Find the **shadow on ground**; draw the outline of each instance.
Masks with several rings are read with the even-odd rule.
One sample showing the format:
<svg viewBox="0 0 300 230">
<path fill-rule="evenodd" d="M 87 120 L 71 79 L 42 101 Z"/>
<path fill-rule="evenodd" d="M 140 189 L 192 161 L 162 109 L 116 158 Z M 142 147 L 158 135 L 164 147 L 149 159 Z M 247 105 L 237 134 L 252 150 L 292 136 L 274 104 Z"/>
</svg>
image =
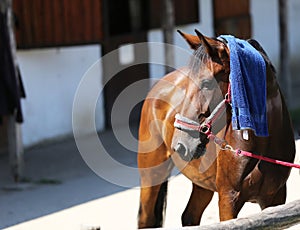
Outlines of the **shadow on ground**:
<svg viewBox="0 0 300 230">
<path fill-rule="evenodd" d="M 33 219 L 102 197 L 128 189 L 113 184 L 96 175 L 86 164 L 82 158 L 77 148 L 73 138 L 68 138 L 57 142 L 38 145 L 26 150 L 24 156 L 25 165 L 23 183 L 14 185 L 10 173 L 7 155 L 0 156 L 0 205 L 1 209 L 0 216 L 0 229 Z M 108 148 L 110 153 L 113 158 L 121 163 L 131 167 L 136 167 L 136 153 L 126 149 L 119 144 L 114 137 L 112 131 L 106 131 L 99 134 L 99 137 L 106 148 Z"/>
</svg>

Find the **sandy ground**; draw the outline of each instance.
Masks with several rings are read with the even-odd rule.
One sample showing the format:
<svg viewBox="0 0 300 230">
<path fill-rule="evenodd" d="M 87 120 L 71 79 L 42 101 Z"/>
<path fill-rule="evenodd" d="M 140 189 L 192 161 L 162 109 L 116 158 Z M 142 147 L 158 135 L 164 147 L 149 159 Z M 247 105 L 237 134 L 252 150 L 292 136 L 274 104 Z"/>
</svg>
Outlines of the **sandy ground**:
<svg viewBox="0 0 300 230">
<path fill-rule="evenodd" d="M 91 196 L 89 200 L 85 202 L 82 201 L 75 205 L 26 221 L 16 225 L 12 225 L 6 230 L 24 230 L 51 229 L 78 230 L 89 229 L 89 227 L 100 226 L 101 230 L 118 229 L 136 229 L 136 225 L 139 199 L 139 189 L 137 187 L 125 190 L 117 191 L 110 195 L 105 195 L 99 198 Z M 169 184 L 168 203 L 165 224 L 165 228 L 181 227 L 180 217 L 185 207 L 191 191 L 191 183 L 182 175 L 172 177 Z M 94 189 L 103 189 L 103 186 L 111 186 L 108 184 L 101 184 L 100 187 L 89 187 L 98 179 L 88 179 L 92 177 L 88 175 L 81 177 L 82 181 L 75 180 L 58 185 L 52 193 L 60 192 L 65 195 L 59 199 L 66 199 L 69 195 L 74 187 L 82 186 L 82 193 L 90 192 Z M 288 181 L 288 191 L 287 202 L 300 199 L 300 174 L 298 169 L 293 169 L 290 177 Z M 205 211 L 202 221 L 202 225 L 207 225 L 213 223 L 218 222 L 218 215 L 217 194 L 215 194 L 213 200 Z M 261 211 L 257 204 L 246 203 L 238 217 L 243 217 Z M 22 200 L 21 198 L 19 206 L 24 214 L 31 209 L 30 202 L 27 207 L 22 206 Z M 46 186 L 41 188 L 33 189 L 35 191 L 44 189 L 49 192 L 49 190 Z M 34 203 L 35 197 L 39 192 L 32 196 L 31 204 Z M 300 150 L 300 141 L 297 142 L 298 155 Z M 0 214 L 0 218 L 9 218 L 9 215 L 4 216 Z M 49 200 L 54 203 L 59 201 L 52 198 Z M 295 229 L 300 229 L 300 225 L 292 228 Z M 300 157 L 297 155 L 297 162 L 299 163 Z M 57 191 L 60 186 L 62 186 L 61 190 Z M 7 193 L 8 198 L 13 200 L 13 197 L 9 197 Z M 83 185 L 88 186 L 85 190 Z"/>
</svg>

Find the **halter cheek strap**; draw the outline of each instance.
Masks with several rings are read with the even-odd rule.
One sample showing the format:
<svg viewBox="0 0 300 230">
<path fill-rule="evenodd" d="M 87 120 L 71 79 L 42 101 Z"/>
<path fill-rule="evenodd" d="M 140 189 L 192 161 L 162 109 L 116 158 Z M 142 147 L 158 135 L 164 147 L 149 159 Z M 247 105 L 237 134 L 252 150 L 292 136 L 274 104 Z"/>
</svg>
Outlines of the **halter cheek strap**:
<svg viewBox="0 0 300 230">
<path fill-rule="evenodd" d="M 175 117 L 174 127 L 182 131 L 190 132 L 191 131 L 196 131 L 204 134 L 208 136 L 208 137 L 212 135 L 211 130 L 212 127 L 216 122 L 224 113 L 228 104 L 230 104 L 231 100 L 230 85 L 229 83 L 227 94 L 226 94 L 224 99 L 218 104 L 212 112 L 209 117 L 208 116 L 202 124 L 201 124 L 195 121 L 185 117 L 179 114 L 176 114 Z"/>
</svg>

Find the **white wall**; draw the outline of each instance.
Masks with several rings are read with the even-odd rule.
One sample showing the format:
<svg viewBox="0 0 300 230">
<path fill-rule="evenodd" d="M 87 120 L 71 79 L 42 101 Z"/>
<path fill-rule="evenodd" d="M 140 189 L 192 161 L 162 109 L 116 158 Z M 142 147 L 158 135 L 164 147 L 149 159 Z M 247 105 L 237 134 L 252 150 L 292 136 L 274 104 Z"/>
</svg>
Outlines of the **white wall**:
<svg viewBox="0 0 300 230">
<path fill-rule="evenodd" d="M 17 53 L 27 97 L 22 101 L 24 117 L 25 120 L 22 126 L 23 138 L 24 145 L 28 146 L 47 139 L 56 138 L 60 136 L 68 135 L 72 133 L 72 106 L 75 92 L 81 79 L 90 66 L 99 59 L 101 50 L 99 46 L 95 45 L 89 46 L 32 50 L 17 51 Z M 103 107 L 101 104 L 97 108 L 97 123 L 98 128 L 103 128 L 104 120 L 102 115 Z M 101 84 L 101 72 L 99 69 L 99 75 L 95 77 L 95 84 Z"/>
<path fill-rule="evenodd" d="M 252 37 L 258 41 L 266 51 L 274 65 L 277 67 L 278 66 L 279 42 L 279 34 L 278 1 L 276 0 L 267 0 L 263 1 L 259 0 L 251 0 L 251 8 L 250 10 L 252 18 Z"/>
</svg>

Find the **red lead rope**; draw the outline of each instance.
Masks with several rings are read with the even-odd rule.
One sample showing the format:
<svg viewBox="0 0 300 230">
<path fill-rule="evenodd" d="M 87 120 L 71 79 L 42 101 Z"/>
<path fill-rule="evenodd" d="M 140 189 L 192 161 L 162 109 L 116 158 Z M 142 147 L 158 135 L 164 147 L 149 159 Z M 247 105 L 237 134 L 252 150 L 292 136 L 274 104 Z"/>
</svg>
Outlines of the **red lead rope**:
<svg viewBox="0 0 300 230">
<path fill-rule="evenodd" d="M 239 150 L 240 149 L 236 150 L 235 151 L 237 155 L 241 155 L 253 158 L 260 160 L 266 161 L 272 163 L 288 167 L 291 167 L 300 169 L 300 165 L 298 164 L 282 161 L 266 157 L 258 155 L 245 151 Z"/>
<path fill-rule="evenodd" d="M 281 165 L 283 166 L 296 168 L 300 169 L 300 164 L 293 163 L 289 162 L 282 161 L 259 155 L 254 154 L 250 152 L 245 151 L 238 149 L 233 149 L 233 147 L 228 144 L 227 143 L 226 141 L 215 136 L 214 134 L 210 133 L 209 132 L 208 138 L 213 141 L 214 141 L 215 144 L 219 145 L 221 150 L 228 150 L 234 153 L 239 156 L 245 156 L 268 162 L 271 163 Z"/>
</svg>

